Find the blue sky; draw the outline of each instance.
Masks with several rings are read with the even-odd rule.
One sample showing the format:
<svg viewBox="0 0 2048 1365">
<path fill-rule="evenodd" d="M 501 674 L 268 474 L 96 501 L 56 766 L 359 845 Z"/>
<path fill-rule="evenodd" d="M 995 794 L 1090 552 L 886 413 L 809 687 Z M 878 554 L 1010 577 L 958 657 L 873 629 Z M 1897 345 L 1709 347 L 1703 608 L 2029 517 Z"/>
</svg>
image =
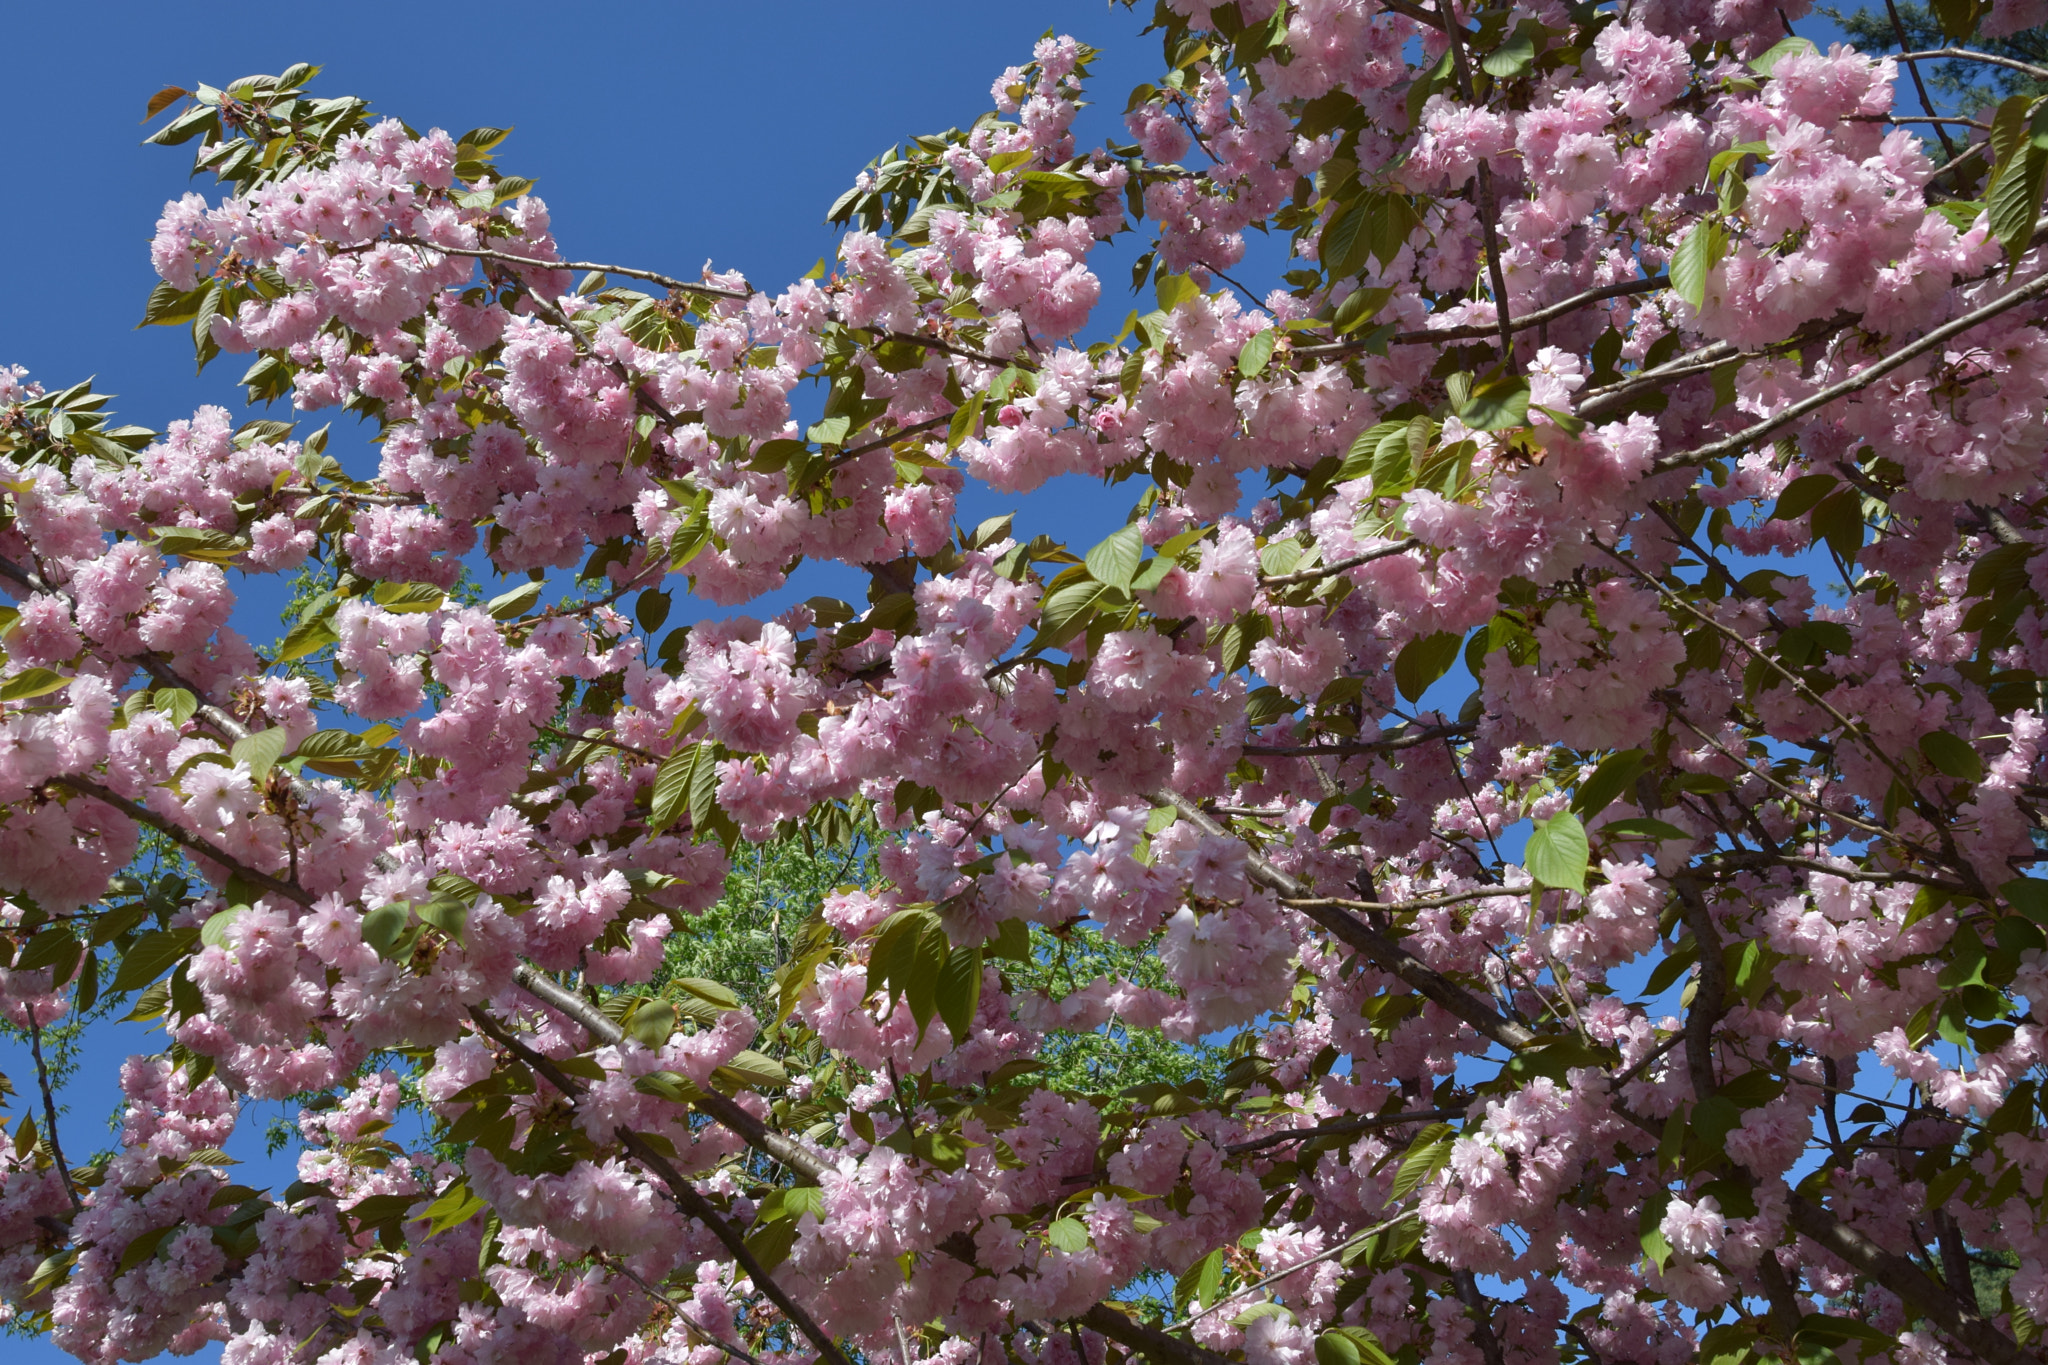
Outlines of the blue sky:
<svg viewBox="0 0 2048 1365">
<path fill-rule="evenodd" d="M 989 83 L 1050 27 L 1107 50 L 1078 131 L 1084 143 L 1112 133 L 1130 87 L 1156 73 L 1157 39 L 1138 37 L 1144 18 L 1098 0 L 1036 0 L 1028 5 L 896 0 L 832 5 L 795 0 L 750 5 L 585 3 L 569 8 L 508 1 L 487 7 L 420 0 L 405 5 L 273 6 L 257 12 L 125 3 L 19 5 L 7 17 L 13 62 L 0 102 L 16 170 L 12 212 L 0 216 L 6 306 L 0 310 L 0 364 L 21 364 L 54 388 L 96 373 L 123 420 L 159 429 L 206 402 L 242 409 L 232 356 L 195 378 L 189 338 L 177 328 L 133 329 L 154 279 L 146 249 L 162 204 L 191 188 L 211 196 L 211 181 L 188 182 L 189 148 L 141 147 L 149 95 L 166 85 L 218 84 L 306 60 L 326 66 L 316 91 L 355 94 L 416 127 L 514 126 L 500 164 L 537 180 L 565 249 L 575 256 L 689 274 L 707 259 L 778 288 L 835 250 L 824 212 L 870 158 L 907 137 L 968 123 L 988 106 Z M 64 1099 L 66 1155 L 78 1162 L 108 1144 L 120 1058 L 162 1043 L 133 1024 L 96 1031 Z M 1124 521 L 1128 491 L 1077 481 L 1024 499 L 1020 521 L 1088 545 Z M 281 1108 L 251 1105 L 231 1149 L 247 1161 L 235 1177 L 258 1186 L 292 1179 L 286 1160 L 264 1160 L 261 1129 Z M 1132 248 L 1105 259 L 1105 319 L 1121 321 Z M 44 1340 L 0 1339 L 9 1365 L 55 1365 L 70 1359 Z M 20 1091 L 13 1113 L 35 1092 L 26 1050 L 0 1043 L 0 1068 Z M 338 424 L 332 452 L 358 468 L 374 454 Z M 984 496 L 963 511 L 969 521 L 1018 504 Z M 262 642 L 274 628 L 274 606 L 244 626 Z"/>
</svg>

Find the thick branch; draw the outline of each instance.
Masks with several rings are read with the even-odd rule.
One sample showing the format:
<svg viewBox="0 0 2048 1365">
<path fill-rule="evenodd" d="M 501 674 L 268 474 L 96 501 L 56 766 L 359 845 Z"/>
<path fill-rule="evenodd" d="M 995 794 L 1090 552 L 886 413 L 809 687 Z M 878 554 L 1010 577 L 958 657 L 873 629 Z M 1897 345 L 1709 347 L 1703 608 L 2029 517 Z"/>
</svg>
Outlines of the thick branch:
<svg viewBox="0 0 2048 1365">
<path fill-rule="evenodd" d="M 1097 1303 L 1078 1319 L 1082 1325 L 1136 1353 L 1144 1355 L 1156 1365 L 1229 1365 L 1229 1358 L 1136 1320 L 1107 1304 Z"/>
<path fill-rule="evenodd" d="M 1794 1229 L 1897 1295 L 1914 1311 L 1931 1319 L 1972 1353 L 1993 1365 L 2039 1365 L 2016 1342 L 1964 1304 L 1907 1258 L 1888 1251 L 1795 1191 L 1789 1198 L 1789 1221 Z"/>
</svg>

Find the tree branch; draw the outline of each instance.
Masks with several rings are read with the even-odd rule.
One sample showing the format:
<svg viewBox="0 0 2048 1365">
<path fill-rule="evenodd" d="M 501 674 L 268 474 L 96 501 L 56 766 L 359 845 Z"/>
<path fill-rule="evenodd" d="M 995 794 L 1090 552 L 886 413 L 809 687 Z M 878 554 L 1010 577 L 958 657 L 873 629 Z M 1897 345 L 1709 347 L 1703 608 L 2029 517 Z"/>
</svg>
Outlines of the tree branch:
<svg viewBox="0 0 2048 1365">
<path fill-rule="evenodd" d="M 1661 274 L 1586 290 L 1558 302 L 1511 319 L 1511 331 L 1518 332 L 1535 328 L 1594 303 L 1613 298 L 1651 292 L 1669 286 L 1668 276 Z M 1465 324 L 1438 329 L 1425 329 L 1396 333 L 1385 341 L 1387 345 L 1407 345 L 1481 338 L 1500 334 L 1498 324 Z M 1365 349 L 1373 343 L 1363 340 L 1352 340 L 1294 348 L 1293 354 L 1303 356 L 1337 355 Z"/>
<path fill-rule="evenodd" d="M 1781 412 L 1730 436 L 1656 461 L 1652 468 L 1653 474 L 1697 465 L 1740 451 L 1840 398 L 1867 387 L 1952 338 L 2048 292 L 2048 274 L 2043 274 L 1992 302 L 1932 329 L 1914 342 L 1845 379 L 1784 408 Z"/>
<path fill-rule="evenodd" d="M 28 1032 L 44 1108 L 48 1143 L 59 1176 L 74 1211 L 81 1211 L 83 1206 L 60 1145 L 57 1115 L 52 1086 L 40 1043 L 41 1030 L 30 1004 L 27 1008 Z"/>
<path fill-rule="evenodd" d="M 382 239 L 448 255 L 500 262 L 516 266 L 549 270 L 585 271 L 619 275 L 655 283 L 673 291 L 744 301 L 759 291 L 741 290 L 690 282 L 656 272 L 615 265 L 590 262 L 543 260 L 486 248 L 464 248 L 444 245 L 404 234 L 394 234 Z"/>
<path fill-rule="evenodd" d="M 315 898 L 301 888 L 255 869 L 177 826 L 155 812 L 88 779 L 75 776 L 58 776 L 47 779 L 46 785 L 67 789 L 109 805 L 135 821 L 148 825 L 186 849 L 223 866 L 249 884 L 303 906 L 311 906 Z"/>
<path fill-rule="evenodd" d="M 1967 1349 L 1992 1365 L 2039 1365 L 2031 1355 L 1906 1258 L 1886 1250 L 1798 1192 L 1789 1195 L 1789 1221 L 1794 1229 L 1897 1295 L 1914 1310 L 1935 1322 Z"/>
<path fill-rule="evenodd" d="M 1259 581 L 1260 587 L 1265 588 L 1316 581 L 1377 560 L 1424 548 L 1423 542 L 1412 539 L 1377 548 L 1352 557 L 1306 570 L 1269 576 L 1261 574 Z"/>
<path fill-rule="evenodd" d="M 1513 1051 L 1533 1045 L 1538 1035 L 1507 1018 L 1449 978 L 1427 967 L 1400 945 L 1328 899 L 1309 898 L 1301 882 L 1248 849 L 1247 866 L 1251 879 L 1278 894 L 1283 900 L 1369 960 L 1494 1041 Z M 1216 837 L 1228 837 L 1227 832 L 1192 800 L 1176 792 L 1161 791 L 1153 796 L 1156 805 L 1170 805 L 1204 832 Z M 1517 892 L 1496 891 L 1489 894 L 1527 894 L 1527 887 Z"/>
<path fill-rule="evenodd" d="M 2004 67 L 2024 74 L 2035 80 L 2048 82 L 2048 69 L 2028 64 L 2009 57 L 1966 49 L 1944 48 L 1900 53 L 1899 60 L 1910 63 L 1926 59 L 1963 60 Z"/>
</svg>

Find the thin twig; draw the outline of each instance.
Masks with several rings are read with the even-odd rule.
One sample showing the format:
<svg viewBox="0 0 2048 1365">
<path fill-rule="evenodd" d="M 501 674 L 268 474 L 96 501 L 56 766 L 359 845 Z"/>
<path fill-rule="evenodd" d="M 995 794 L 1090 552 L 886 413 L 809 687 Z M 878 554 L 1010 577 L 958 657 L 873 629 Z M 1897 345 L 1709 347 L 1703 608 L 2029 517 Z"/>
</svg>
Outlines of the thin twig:
<svg viewBox="0 0 2048 1365">
<path fill-rule="evenodd" d="M 1928 331 L 1920 339 L 1849 377 L 1785 408 L 1777 414 L 1732 435 L 1685 452 L 1661 458 L 1653 465 L 1653 473 L 1694 466 L 1738 452 L 1843 396 L 1859 391 L 1954 337 L 2048 292 L 2048 274 L 2041 275 L 1993 302 Z"/>
<path fill-rule="evenodd" d="M 1945 48 L 1899 54 L 1899 60 L 1910 63 L 1925 59 L 1964 60 L 2005 67 L 2022 73 L 2036 80 L 2048 81 L 2047 69 L 1995 54 L 1964 49 Z"/>
<path fill-rule="evenodd" d="M 310 906 L 315 898 L 299 887 L 252 868 L 231 855 L 192 835 L 151 810 L 115 793 L 96 782 L 78 776 L 57 776 L 47 779 L 46 785 L 64 788 L 107 804 L 133 820 L 151 826 L 187 850 L 223 866 L 253 886 L 285 898 L 302 906 Z"/>
<path fill-rule="evenodd" d="M 1449 737 L 1462 737 L 1470 733 L 1471 726 L 1454 725 L 1434 727 L 1377 741 L 1349 741 L 1292 746 L 1276 745 L 1244 745 L 1240 751 L 1247 756 L 1286 758 L 1342 757 L 1389 753 L 1416 747 Z"/>
<path fill-rule="evenodd" d="M 1511 319 L 1511 330 L 1518 332 L 1537 327 L 1591 304 L 1613 298 L 1645 293 L 1668 287 L 1668 276 L 1660 274 L 1652 277 L 1631 280 L 1587 290 L 1545 307 Z M 1478 338 L 1499 334 L 1497 324 L 1466 324 L 1444 328 L 1400 332 L 1387 339 L 1386 345 L 1405 345 Z M 1366 348 L 1374 343 L 1361 339 L 1293 348 L 1293 354 L 1304 356 L 1336 355 Z"/>
<path fill-rule="evenodd" d="M 1296 1264 L 1274 1273 L 1222 1297 L 1218 1301 L 1176 1323 L 1173 1330 L 1180 1331 L 1188 1329 L 1195 1323 L 1233 1302 L 1311 1266 L 1340 1255 L 1369 1238 L 1419 1216 L 1419 1210 L 1410 1210 L 1364 1230 L 1343 1241 Z"/>
<path fill-rule="evenodd" d="M 1488 274 L 1493 293 L 1504 372 L 1512 374 L 1516 369 L 1513 345 L 1514 332 L 1501 258 L 1502 254 L 1497 225 L 1498 212 L 1490 165 L 1482 155 L 1475 165 L 1475 189 L 1479 219 L 1486 248 Z M 1461 22 L 1453 18 L 1447 0 L 1436 0 L 1436 8 L 1442 19 L 1462 95 L 1468 103 L 1476 103 L 1476 96 L 1463 39 L 1467 36 Z"/>
<path fill-rule="evenodd" d="M 587 743 L 633 755 L 655 763 L 666 762 L 665 757 L 635 746 L 604 738 L 601 732 L 577 734 L 548 725 L 538 725 L 538 732 L 579 743 Z"/>
<path fill-rule="evenodd" d="M 516 266 L 552 270 L 581 271 L 620 275 L 659 284 L 670 290 L 743 301 L 753 296 L 754 290 L 739 290 L 686 281 L 657 272 L 615 265 L 573 261 L 551 261 L 517 255 L 493 249 L 454 247 L 402 234 L 394 234 L 386 240 L 448 255 L 503 262 Z"/>
<path fill-rule="evenodd" d="M 40 1044 L 40 1027 L 35 1018 L 33 1003 L 28 1008 L 28 1030 L 44 1108 L 48 1142 L 56 1168 L 74 1211 L 82 1210 L 82 1200 L 72 1180 L 70 1170 L 62 1151 L 59 1139 L 57 1114 L 51 1082 Z"/>
<path fill-rule="evenodd" d="M 1425 548 L 1423 542 L 1412 538 L 1322 566 L 1283 574 L 1260 576 L 1259 584 L 1262 589 L 1316 581 L 1377 560 Z"/>
<path fill-rule="evenodd" d="M 1285 1130 L 1226 1146 L 1225 1153 L 1239 1155 L 1292 1141 L 1305 1141 L 1327 1136 L 1346 1135 L 1420 1122 L 1428 1122 L 1463 1117 L 1466 1111 L 1459 1109 L 1436 1109 L 1385 1115 L 1355 1117 L 1310 1127 Z"/>
<path fill-rule="evenodd" d="M 1947 158 L 1953 160 L 1956 149 L 1942 124 L 1943 120 L 1935 115 L 1935 107 L 1922 77 L 1917 61 L 1908 56 L 1904 60 L 1929 122 L 1933 123 Z M 1900 15 L 1893 0 L 1885 0 L 1885 5 L 1898 45 L 1902 51 L 1909 47 L 1907 35 Z M 1985 126 L 1973 122 L 1971 126 Z"/>
</svg>

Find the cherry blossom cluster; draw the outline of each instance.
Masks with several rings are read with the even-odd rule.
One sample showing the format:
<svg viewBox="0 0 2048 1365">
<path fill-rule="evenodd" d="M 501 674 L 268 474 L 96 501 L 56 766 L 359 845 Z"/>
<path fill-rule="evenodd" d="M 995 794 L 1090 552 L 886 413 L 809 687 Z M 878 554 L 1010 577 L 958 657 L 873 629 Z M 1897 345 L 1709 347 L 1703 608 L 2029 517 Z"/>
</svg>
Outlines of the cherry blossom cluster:
<svg viewBox="0 0 2048 1365">
<path fill-rule="evenodd" d="M 840 202 L 837 264 L 776 292 L 708 267 L 693 279 L 575 259 L 489 129 L 425 133 L 304 92 L 311 67 L 201 93 L 165 127 L 226 185 L 165 207 L 150 320 L 191 324 L 201 353 L 250 356 L 249 395 L 369 424 L 379 467 L 350 471 L 298 425 L 205 409 L 161 433 L 104 426 L 95 396 L 0 372 L 0 1011 L 29 1036 L 112 991 L 163 1029 L 164 1054 L 129 1061 L 118 1153 L 77 1168 L 25 1107 L 0 1151 L 0 1299 L 95 1365 L 224 1340 L 232 1364 L 938 1362 L 1471 1365 L 1886 1357 L 1902 1365 L 2035 1360 L 2048 1307 L 2044 747 L 2048 650 L 2048 259 L 2032 244 L 2048 162 L 2023 96 L 1940 148 L 1917 134 L 1911 61 L 1804 42 L 1801 3 L 1467 6 L 1401 0 L 1165 0 L 1166 76 L 1133 94 L 1116 141 L 1084 149 L 1074 131 L 1093 51 L 1055 36 L 994 82 L 990 114 L 868 169 Z M 772 1011 L 665 968 L 665 945 L 719 900 L 737 843 L 823 835 L 857 816 L 878 826 L 875 884 L 832 892 L 774 967 Z M 1224 1081 L 1091 1094 L 1041 1084 L 1047 1037 L 1114 1027 L 1229 1045 Z M 1130 497 L 1127 525 L 1093 547 L 1005 519 L 955 525 L 965 487 L 1019 493 L 1079 475 Z M 281 1192 L 237 1186 L 223 1152 L 245 1098 L 299 1104 L 299 1181 Z M 1159 972 L 1034 987 L 1020 965 L 1086 926 Z M 1109 340 L 1097 246 L 1144 232 L 1141 313 Z M 274 646 L 230 625 L 249 574 L 311 581 Z M 868 598 L 760 607 L 807 560 L 864 573 Z M 191 867 L 176 885 L 131 874 L 145 834 Z M 1253 230 L 1289 244 L 1280 278 L 1242 281 Z M 733 612 L 662 632 L 673 592 Z M 1972 1258 L 2016 1269 L 1995 1304 L 1978 1300 Z M 2042 17 L 1999 0 L 1984 37 Z"/>
</svg>

